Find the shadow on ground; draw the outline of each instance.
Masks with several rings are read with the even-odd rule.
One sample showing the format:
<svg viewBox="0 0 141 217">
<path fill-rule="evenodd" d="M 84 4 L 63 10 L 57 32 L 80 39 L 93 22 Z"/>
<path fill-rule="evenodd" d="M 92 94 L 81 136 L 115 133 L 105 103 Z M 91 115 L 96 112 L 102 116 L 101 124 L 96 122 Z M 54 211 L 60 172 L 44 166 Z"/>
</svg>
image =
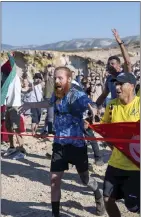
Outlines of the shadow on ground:
<svg viewBox="0 0 141 217">
<path fill-rule="evenodd" d="M 30 181 L 37 182 L 41 183 L 47 186 L 50 186 L 50 179 L 49 166 L 45 166 L 38 163 L 32 162 L 32 157 L 35 158 L 46 159 L 46 157 L 41 155 L 35 154 L 29 154 L 27 155 L 30 157 L 30 161 L 28 158 L 20 160 L 20 162 L 16 162 L 13 160 L 7 161 L 6 159 L 2 159 L 1 166 L 1 174 L 2 174 L 8 177 L 12 178 L 15 176 L 23 177 L 30 180 Z M 1 214 L 5 216 L 9 215 L 13 217 L 51 217 L 51 204 L 47 203 L 27 202 L 10 201 L 2 198 L 1 202 L 2 206 L 2 210 Z M 70 173 L 66 172 L 63 177 L 62 182 L 61 188 L 66 191 L 70 194 L 71 193 L 79 193 L 83 196 L 88 195 L 93 195 L 93 193 L 87 189 L 87 187 L 82 186 L 81 183 L 79 176 L 75 173 L 73 169 L 72 168 Z M 77 200 L 72 198 L 72 200 L 69 200 L 61 203 L 61 206 L 63 206 L 62 211 L 63 214 L 62 217 L 72 216 L 73 217 L 80 217 L 80 216 L 73 213 L 71 213 L 70 208 L 74 208 L 78 210 L 84 210 L 89 213 L 94 214 L 95 212 L 95 207 L 93 206 L 88 206 L 84 207 L 80 204 L 81 203 L 74 200 Z M 92 173 L 91 176 L 99 178 L 102 182 L 104 177 L 99 175 L 99 174 Z M 106 149 L 106 156 L 109 156 L 110 152 Z M 103 182 L 101 183 L 100 181 L 99 186 L 102 189 Z M 71 181 L 68 185 L 67 181 Z M 24 165 L 19 163 L 21 162 L 25 164 Z M 104 149 L 104 153 L 105 155 L 105 151 Z"/>
<path fill-rule="evenodd" d="M 1 202 L 1 215 L 5 216 L 18 217 L 52 217 L 51 208 L 51 204 L 47 203 L 43 203 L 29 202 L 21 202 L 11 201 L 4 199 L 2 199 Z M 64 217 L 80 217 L 80 215 L 76 215 L 73 213 L 69 211 L 69 208 L 65 211 L 62 206 L 61 211 L 61 216 Z M 61 204 L 64 206 L 68 204 L 69 205 L 70 205 L 70 201 L 66 202 Z"/>
<path fill-rule="evenodd" d="M 51 186 L 50 185 L 50 173 L 46 170 L 42 170 L 44 169 L 33 167 L 35 166 L 39 166 L 38 164 L 36 165 L 36 163 L 31 165 L 29 164 L 25 165 L 14 163 L 15 162 L 2 161 L 1 164 L 1 174 L 3 174 L 8 177 L 12 178 L 17 175 L 21 177 L 29 179 L 31 181 L 35 182 L 39 182 L 45 185 Z M 73 173 L 65 173 L 63 178 L 62 181 L 62 190 L 74 192 L 81 192 L 82 195 L 91 195 L 91 191 L 90 193 L 85 186 L 77 185 L 75 185 L 75 183 L 82 184 L 78 175 Z M 74 183 L 66 183 L 65 180 L 70 180 Z M 29 162 L 27 161 L 29 160 L 25 159 L 21 161 L 27 163 Z"/>
</svg>

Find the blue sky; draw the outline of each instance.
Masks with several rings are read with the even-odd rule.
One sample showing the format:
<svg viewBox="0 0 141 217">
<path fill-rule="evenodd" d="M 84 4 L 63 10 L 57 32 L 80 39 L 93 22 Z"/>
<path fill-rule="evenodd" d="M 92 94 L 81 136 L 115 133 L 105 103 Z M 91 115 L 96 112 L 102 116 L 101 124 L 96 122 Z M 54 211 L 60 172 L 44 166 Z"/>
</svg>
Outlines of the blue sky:
<svg viewBox="0 0 141 217">
<path fill-rule="evenodd" d="M 14 45 L 27 45 L 31 44 L 40 45 L 44 44 L 57 42 L 63 40 L 69 40 L 77 38 L 100 38 L 107 37 L 112 38 L 111 28 L 117 28 L 121 36 L 121 37 L 140 34 L 140 2 L 2 2 L 2 43 Z"/>
</svg>

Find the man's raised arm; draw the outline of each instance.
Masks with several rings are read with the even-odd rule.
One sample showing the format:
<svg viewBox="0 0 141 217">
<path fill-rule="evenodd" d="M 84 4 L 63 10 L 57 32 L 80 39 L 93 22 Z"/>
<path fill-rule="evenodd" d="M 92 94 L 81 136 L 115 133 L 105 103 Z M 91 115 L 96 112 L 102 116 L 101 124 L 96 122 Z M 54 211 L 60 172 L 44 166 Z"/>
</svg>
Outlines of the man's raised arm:
<svg viewBox="0 0 141 217">
<path fill-rule="evenodd" d="M 120 47 L 124 61 L 124 71 L 127 72 L 131 72 L 132 68 L 131 67 L 131 63 L 129 55 L 124 45 L 124 43 L 121 39 L 116 29 L 112 29 L 113 34 L 116 40 Z"/>
</svg>

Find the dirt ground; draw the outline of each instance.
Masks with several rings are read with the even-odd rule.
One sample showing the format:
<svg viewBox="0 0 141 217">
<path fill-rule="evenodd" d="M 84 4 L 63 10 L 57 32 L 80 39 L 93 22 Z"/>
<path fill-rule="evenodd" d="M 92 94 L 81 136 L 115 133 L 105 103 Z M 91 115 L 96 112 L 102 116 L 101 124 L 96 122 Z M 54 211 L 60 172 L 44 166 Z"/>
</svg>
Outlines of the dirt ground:
<svg viewBox="0 0 141 217">
<path fill-rule="evenodd" d="M 31 137 L 25 137 L 25 147 L 28 153 L 25 159 L 19 160 L 13 160 L 9 158 L 2 158 L 1 172 L 2 196 L 2 206 L 1 217 L 51 217 L 50 189 L 50 159 L 45 156 L 46 152 L 51 153 L 52 141 L 47 139 L 38 139 Z M 79 178 L 74 167 L 70 167 L 70 171 L 66 172 L 63 178 L 62 182 L 61 217 L 95 217 L 95 203 L 94 198 L 92 192 L 88 191 L 86 187 L 82 186 Z M 93 173 L 91 170 L 90 175 L 96 178 L 101 189 L 102 189 L 103 180 L 105 171 L 107 166 L 107 161 L 111 153 L 109 149 L 100 148 L 102 152 L 105 163 L 102 167 L 95 166 L 93 158 L 93 154 L 91 149 L 89 146 L 89 160 L 93 167 Z M 136 217 L 140 215 L 127 212 L 125 207 L 123 201 L 119 201 L 118 204 L 122 213 L 122 217 Z M 27 129 L 29 132 L 30 126 L 30 121 L 28 121 Z M 2 146 L 1 149 L 3 150 L 7 148 L 7 146 Z M 103 215 L 106 217 L 107 214 Z"/>
</svg>

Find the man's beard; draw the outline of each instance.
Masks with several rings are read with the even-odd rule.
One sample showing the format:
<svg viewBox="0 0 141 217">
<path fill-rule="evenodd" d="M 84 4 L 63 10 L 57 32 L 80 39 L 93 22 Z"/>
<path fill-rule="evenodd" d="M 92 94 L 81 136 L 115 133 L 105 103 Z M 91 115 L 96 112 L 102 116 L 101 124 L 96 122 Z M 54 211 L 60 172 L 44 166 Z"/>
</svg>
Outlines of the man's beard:
<svg viewBox="0 0 141 217">
<path fill-rule="evenodd" d="M 55 90 L 54 88 L 55 95 L 58 99 L 62 99 L 68 92 L 71 86 L 71 83 L 66 83 L 64 87 L 63 88 L 61 84 L 55 84 Z"/>
</svg>

